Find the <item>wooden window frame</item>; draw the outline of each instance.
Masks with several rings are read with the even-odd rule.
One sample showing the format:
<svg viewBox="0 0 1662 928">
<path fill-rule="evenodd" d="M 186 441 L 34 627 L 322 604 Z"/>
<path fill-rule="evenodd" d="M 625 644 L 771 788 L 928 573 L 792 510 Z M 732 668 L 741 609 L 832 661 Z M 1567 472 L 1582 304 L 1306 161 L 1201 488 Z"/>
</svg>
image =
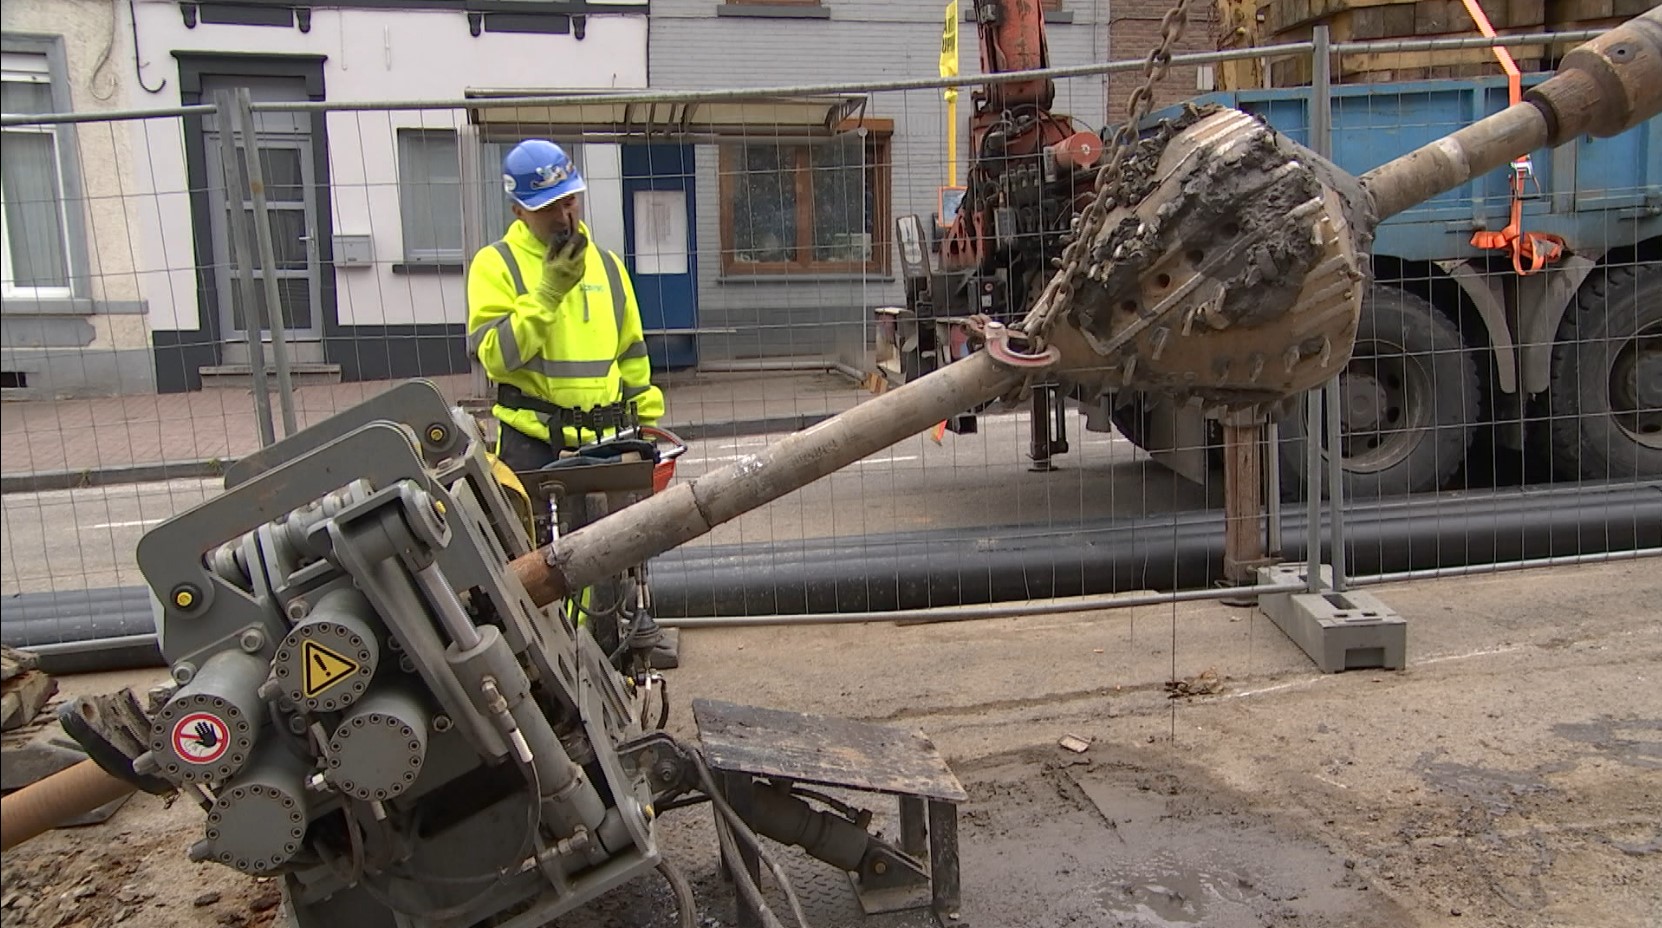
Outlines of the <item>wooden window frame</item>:
<svg viewBox="0 0 1662 928">
<path fill-rule="evenodd" d="M 870 131 L 870 120 L 864 142 L 871 154 L 867 167 L 872 176 L 874 212 L 872 223 L 872 257 L 864 262 L 800 260 L 789 262 L 756 263 L 736 261 L 735 217 L 733 208 L 734 180 L 743 170 L 739 148 L 744 142 L 719 145 L 719 179 L 721 266 L 724 277 L 779 277 L 836 274 L 886 276 L 890 273 L 890 245 L 889 226 L 892 222 L 891 133 L 886 131 Z M 813 236 L 811 144 L 788 143 L 780 146 L 795 152 L 794 176 L 797 207 L 796 222 L 798 253 L 812 255 Z"/>
</svg>

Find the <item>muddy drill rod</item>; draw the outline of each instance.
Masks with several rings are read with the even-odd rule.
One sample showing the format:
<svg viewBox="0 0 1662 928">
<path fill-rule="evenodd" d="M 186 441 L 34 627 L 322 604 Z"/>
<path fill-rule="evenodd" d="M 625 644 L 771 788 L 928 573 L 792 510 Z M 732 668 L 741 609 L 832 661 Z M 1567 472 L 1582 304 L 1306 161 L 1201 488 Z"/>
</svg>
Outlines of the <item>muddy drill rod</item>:
<svg viewBox="0 0 1662 928">
<path fill-rule="evenodd" d="M 1508 163 L 1511 159 L 1544 147 L 1557 147 L 1585 133 L 1602 138 L 1616 135 L 1662 112 L 1662 7 L 1655 7 L 1567 53 L 1554 77 L 1526 92 L 1524 102 L 1484 119 L 1362 175 L 1361 180 L 1371 195 L 1380 221 Z"/>
<path fill-rule="evenodd" d="M 1018 385 L 1027 374 L 998 366 L 985 351 L 877 397 L 722 468 L 648 498 L 616 516 L 602 519 L 512 563 L 512 568 L 538 605 L 552 602 L 630 564 L 639 563 L 704 534 L 720 524 L 815 481 L 975 405 L 998 398 Z"/>
<path fill-rule="evenodd" d="M 756 453 L 583 528 L 513 562 L 514 571 L 537 604 L 546 604 L 706 533 L 722 523 L 794 491 L 966 409 L 1005 395 L 1028 374 L 999 366 L 986 352 L 978 352 Z M 1557 75 L 1530 91 L 1525 101 L 1365 174 L 1362 181 L 1373 203 L 1376 223 L 1545 145 L 1558 146 L 1582 134 L 1612 136 L 1662 112 L 1662 8 L 1653 9 L 1568 53 Z"/>
</svg>

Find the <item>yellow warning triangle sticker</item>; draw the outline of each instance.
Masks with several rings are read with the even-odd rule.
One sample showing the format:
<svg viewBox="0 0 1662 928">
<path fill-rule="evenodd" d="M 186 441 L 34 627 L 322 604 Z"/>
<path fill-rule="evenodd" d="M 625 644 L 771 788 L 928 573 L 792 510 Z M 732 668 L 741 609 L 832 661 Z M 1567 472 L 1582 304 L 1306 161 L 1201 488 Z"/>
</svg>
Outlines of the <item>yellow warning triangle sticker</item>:
<svg viewBox="0 0 1662 928">
<path fill-rule="evenodd" d="M 315 697 L 358 670 L 360 665 L 355 661 L 333 650 L 308 640 L 303 642 L 301 654 L 304 666 L 303 683 L 303 694 L 307 699 Z"/>
</svg>

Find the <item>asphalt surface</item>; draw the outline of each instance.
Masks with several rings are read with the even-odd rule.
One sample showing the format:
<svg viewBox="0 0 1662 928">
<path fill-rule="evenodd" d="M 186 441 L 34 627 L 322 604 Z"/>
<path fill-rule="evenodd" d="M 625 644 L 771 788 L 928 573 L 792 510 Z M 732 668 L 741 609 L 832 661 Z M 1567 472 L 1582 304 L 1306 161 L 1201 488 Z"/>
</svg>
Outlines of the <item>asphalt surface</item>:
<svg viewBox="0 0 1662 928">
<path fill-rule="evenodd" d="M 930 435 L 917 435 L 726 525 L 691 545 L 734 544 L 765 546 L 830 535 L 857 540 L 893 532 L 950 528 L 995 530 L 1008 525 L 1062 529 L 1107 517 L 1136 518 L 1161 512 L 1199 508 L 1217 488 L 1202 488 L 1178 479 L 1117 434 L 1086 433 L 1077 417 L 1070 421 L 1071 452 L 1056 459 L 1058 471 L 1029 472 L 1027 414 L 1007 413 L 983 417 L 977 435 L 945 434 L 938 445 Z M 133 553 L 145 530 L 218 494 L 218 480 L 191 480 L 4 495 L 0 540 L 0 595 L 143 584 Z M 678 462 L 677 477 L 685 480 L 734 462 L 789 434 L 784 432 L 696 442 Z"/>
<path fill-rule="evenodd" d="M 669 672 L 673 735 L 694 740 L 690 701 L 705 698 L 896 725 L 930 737 L 970 797 L 959 811 L 964 925 L 986 928 L 1288 928 L 1651 928 L 1662 923 L 1662 690 L 1654 684 L 1662 656 L 1662 574 L 1653 560 L 1379 586 L 1373 591 L 1410 622 L 1408 669 L 1322 675 L 1261 613 L 1209 603 L 1173 604 L 1019 619 L 929 624 L 702 629 L 683 634 L 682 667 Z M 275 912 L 274 888 L 215 863 L 190 863 L 185 851 L 202 836 L 203 815 L 189 804 L 138 795 L 105 824 L 54 832 L 5 855 L 6 925 L 152 925 L 266 928 Z M 733 887 L 719 876 L 708 808 L 694 806 L 659 817 L 664 852 L 691 880 L 705 928 L 734 926 Z M 568 928 L 672 928 L 678 923 L 661 879 L 650 875 L 559 921 Z M 916 911 L 865 919 L 852 915 L 846 878 L 823 864 L 791 870 L 816 928 L 920 928 L 934 923 Z M 148 690 L 165 670 L 62 678 L 65 694 Z M 1219 687 L 1174 700 L 1167 683 L 1212 674 Z M 1056 746 L 1065 734 L 1089 742 L 1083 755 Z M 859 804 L 883 816 L 893 803 L 868 795 Z"/>
<path fill-rule="evenodd" d="M 0 498 L 4 518 L 0 525 L 0 593 L 43 592 L 143 584 L 133 552 L 146 529 L 207 500 L 219 491 L 219 481 L 195 479 L 26 494 L 7 494 Z"/>
</svg>

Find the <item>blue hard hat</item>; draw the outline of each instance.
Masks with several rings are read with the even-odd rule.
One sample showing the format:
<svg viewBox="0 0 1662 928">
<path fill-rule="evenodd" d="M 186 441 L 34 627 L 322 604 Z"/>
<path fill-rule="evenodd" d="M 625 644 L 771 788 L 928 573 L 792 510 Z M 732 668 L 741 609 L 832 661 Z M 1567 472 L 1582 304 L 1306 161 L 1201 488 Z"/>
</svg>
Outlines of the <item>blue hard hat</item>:
<svg viewBox="0 0 1662 928">
<path fill-rule="evenodd" d="M 527 209 L 536 210 L 566 196 L 584 191 L 587 185 L 569 155 L 555 143 L 542 139 L 528 139 L 518 144 L 503 158 L 503 188 L 513 200 Z"/>
</svg>

